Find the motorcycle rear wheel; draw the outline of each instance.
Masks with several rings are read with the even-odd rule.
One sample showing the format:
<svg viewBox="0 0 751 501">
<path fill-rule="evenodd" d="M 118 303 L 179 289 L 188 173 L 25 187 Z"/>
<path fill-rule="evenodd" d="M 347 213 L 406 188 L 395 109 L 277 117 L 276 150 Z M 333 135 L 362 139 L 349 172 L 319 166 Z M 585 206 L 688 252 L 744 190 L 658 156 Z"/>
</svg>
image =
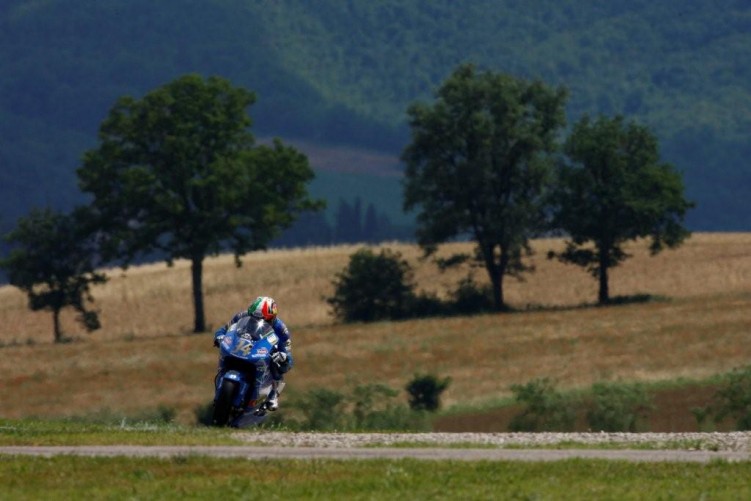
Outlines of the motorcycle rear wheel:
<svg viewBox="0 0 751 501">
<path fill-rule="evenodd" d="M 237 385 L 236 381 L 224 380 L 217 399 L 214 404 L 212 423 L 215 426 L 225 426 L 229 423 L 233 399 Z"/>
</svg>

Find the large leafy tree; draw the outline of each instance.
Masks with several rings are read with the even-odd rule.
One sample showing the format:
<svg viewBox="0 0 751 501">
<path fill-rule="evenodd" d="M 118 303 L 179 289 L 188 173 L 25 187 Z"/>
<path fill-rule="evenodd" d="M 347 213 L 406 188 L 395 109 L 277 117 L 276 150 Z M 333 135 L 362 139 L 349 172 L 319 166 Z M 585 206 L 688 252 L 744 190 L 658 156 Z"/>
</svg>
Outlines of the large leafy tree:
<svg viewBox="0 0 751 501">
<path fill-rule="evenodd" d="M 649 237 L 651 254 L 659 253 L 665 246 L 672 248 L 680 245 L 689 234 L 682 224 L 684 215 L 694 205 L 685 199 L 682 178 L 672 165 L 660 161 L 657 139 L 646 127 L 627 121 L 621 116 L 610 118 L 602 116 L 593 119 L 585 115 L 574 127 L 564 146 L 565 156 L 560 166 L 560 179 L 554 194 L 554 226 L 564 230 L 569 238 L 565 250 L 556 256 L 563 261 L 585 267 L 599 280 L 598 302 L 602 304 L 610 302 L 608 271 L 630 256 L 623 251 L 624 242 Z"/>
<path fill-rule="evenodd" d="M 87 152 L 78 173 L 81 189 L 93 195 L 92 209 L 97 214 L 101 232 L 107 236 L 104 252 L 108 258 L 119 258 L 126 266 L 137 255 L 158 252 L 170 264 L 177 258 L 191 261 L 195 332 L 205 331 L 202 280 L 202 265 L 205 257 L 229 248 L 234 251 L 237 265 L 241 265 L 240 256 L 251 250 L 262 248 L 283 229 L 289 227 L 300 212 L 322 208 L 322 202 L 313 200 L 308 196 L 307 183 L 315 177 L 306 157 L 277 139 L 270 145 L 255 145 L 248 109 L 256 100 L 252 92 L 232 86 L 227 80 L 216 77 L 203 78 L 197 75 L 186 75 L 151 92 L 139 100 L 129 97 L 120 97 L 99 129 L 99 147 Z"/>
<path fill-rule="evenodd" d="M 87 307 L 87 303 L 94 303 L 90 290 L 91 285 L 104 283 L 107 277 L 97 270 L 97 247 L 93 234 L 87 231 L 85 212 L 82 208 L 69 215 L 55 212 L 50 209 L 35 209 L 28 215 L 19 219 L 17 226 L 4 238 L 14 246 L 8 256 L 0 262 L 0 267 L 6 270 L 10 283 L 26 293 L 32 310 L 47 310 L 52 312 L 55 343 L 65 341 L 60 320 L 60 312 L 67 307 L 72 307 L 79 312 L 78 319 L 89 332 L 98 329 L 100 325 L 97 312 Z"/>
<path fill-rule="evenodd" d="M 551 170 L 549 154 L 555 151 L 557 133 L 564 124 L 565 89 L 552 89 L 538 81 L 529 82 L 507 75 L 478 71 L 471 65 L 461 65 L 438 89 L 435 102 L 431 104 L 415 103 L 408 110 L 412 137 L 402 156 L 407 166 L 405 174 L 405 210 L 419 208 L 417 238 L 428 254 L 435 250 L 438 244 L 457 237 L 470 236 L 477 244 L 475 258 L 484 265 L 492 283 L 496 310 L 505 308 L 503 281 L 505 275 L 517 276 L 528 268 L 522 262 L 523 255 L 529 252 L 529 240 L 544 224 L 543 197 Z"/>
</svg>

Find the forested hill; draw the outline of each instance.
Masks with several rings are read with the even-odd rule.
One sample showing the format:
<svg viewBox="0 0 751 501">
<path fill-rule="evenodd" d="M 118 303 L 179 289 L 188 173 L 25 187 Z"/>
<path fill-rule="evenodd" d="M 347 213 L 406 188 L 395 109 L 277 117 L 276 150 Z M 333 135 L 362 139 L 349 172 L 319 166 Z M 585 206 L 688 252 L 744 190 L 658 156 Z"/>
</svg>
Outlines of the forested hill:
<svg viewBox="0 0 751 501">
<path fill-rule="evenodd" d="M 569 87 L 569 123 L 584 113 L 624 114 L 650 126 L 659 138 L 665 158 L 684 172 L 689 198 L 699 203 L 688 219 L 694 230 L 751 230 L 751 138 L 751 3 L 745 0 L 631 0 L 627 2 L 581 2 L 577 0 L 430 0 L 159 0 L 4 0 L 0 7 L 0 231 L 4 233 L 34 205 L 66 209 L 82 199 L 74 175 L 83 151 L 95 145 L 97 128 L 116 99 L 125 94 L 137 96 L 189 72 L 220 76 L 257 92 L 259 100 L 251 110 L 256 135 L 305 140 L 307 144 L 356 146 L 395 157 L 406 143 L 405 108 L 416 99 L 425 100 L 457 64 L 470 61 L 489 69 Z M 363 196 L 363 202 L 397 206 L 398 178 L 387 177 L 388 188 L 373 190 L 370 182 L 338 187 L 350 174 L 328 172 L 325 183 L 316 184 L 317 196 Z"/>
</svg>

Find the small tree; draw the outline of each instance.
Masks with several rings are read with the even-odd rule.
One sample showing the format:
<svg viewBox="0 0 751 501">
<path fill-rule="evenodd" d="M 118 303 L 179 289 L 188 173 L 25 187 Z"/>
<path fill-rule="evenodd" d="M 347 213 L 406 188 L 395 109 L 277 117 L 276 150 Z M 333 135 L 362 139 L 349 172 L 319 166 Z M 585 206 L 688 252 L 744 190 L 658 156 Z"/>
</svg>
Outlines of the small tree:
<svg viewBox="0 0 751 501">
<path fill-rule="evenodd" d="M 368 321 L 403 318 L 407 315 L 414 300 L 413 286 L 411 280 L 412 272 L 408 263 L 402 258 L 400 253 L 384 249 L 376 255 L 371 249 L 363 248 L 352 254 L 347 268 L 336 275 L 334 296 L 327 298 L 327 302 L 332 306 L 335 316 L 345 321 Z"/>
<path fill-rule="evenodd" d="M 95 240 L 86 230 L 83 210 L 77 210 L 71 216 L 45 209 L 34 210 L 27 216 L 20 219 L 16 228 L 5 237 L 8 242 L 17 245 L 6 259 L 0 260 L 0 267 L 6 270 L 10 283 L 26 293 L 32 310 L 47 310 L 52 312 L 54 339 L 57 343 L 65 341 L 60 323 L 60 312 L 66 307 L 72 307 L 79 312 L 78 320 L 90 332 L 100 327 L 97 311 L 86 309 L 86 303 L 94 302 L 89 290 L 91 285 L 104 283 L 107 279 L 103 273 L 95 271 L 97 253 Z"/>
<path fill-rule="evenodd" d="M 451 381 L 449 377 L 441 379 L 431 374 L 426 374 L 422 375 L 418 374 L 409 382 L 405 388 L 410 395 L 409 402 L 410 408 L 417 411 L 424 410 L 432 412 L 440 408 L 440 396 L 448 387 Z"/>
<path fill-rule="evenodd" d="M 564 148 L 568 160 L 560 166 L 558 185 L 552 197 L 555 208 L 554 226 L 563 230 L 570 236 L 565 251 L 559 254 L 550 253 L 549 257 L 557 257 L 562 261 L 584 267 L 599 280 L 598 300 L 601 305 L 610 302 L 608 271 L 630 256 L 623 251 L 623 243 L 643 237 L 651 237 L 650 253 L 656 254 L 666 246 L 672 248 L 680 245 L 689 233 L 681 224 L 686 212 L 694 205 L 683 198 L 684 189 L 681 177 L 670 164 L 660 162 L 657 141 L 647 128 L 633 123 L 626 123 L 621 116 L 610 119 L 603 117 L 593 121 L 585 115 L 575 126 Z"/>
</svg>

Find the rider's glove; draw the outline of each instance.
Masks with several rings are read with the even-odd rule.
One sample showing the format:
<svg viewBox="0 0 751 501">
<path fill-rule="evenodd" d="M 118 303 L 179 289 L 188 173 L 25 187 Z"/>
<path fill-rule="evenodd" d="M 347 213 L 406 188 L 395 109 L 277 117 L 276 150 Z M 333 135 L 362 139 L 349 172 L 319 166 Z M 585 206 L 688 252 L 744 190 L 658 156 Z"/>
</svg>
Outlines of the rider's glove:
<svg viewBox="0 0 751 501">
<path fill-rule="evenodd" d="M 279 367 L 280 367 L 286 363 L 288 357 L 287 353 L 283 352 L 276 352 L 272 354 L 271 358 L 274 363 Z"/>
<path fill-rule="evenodd" d="M 219 346 L 221 342 L 224 337 L 223 335 L 218 335 L 220 336 L 215 336 L 213 343 L 214 348 L 215 347 L 219 347 Z"/>
</svg>

